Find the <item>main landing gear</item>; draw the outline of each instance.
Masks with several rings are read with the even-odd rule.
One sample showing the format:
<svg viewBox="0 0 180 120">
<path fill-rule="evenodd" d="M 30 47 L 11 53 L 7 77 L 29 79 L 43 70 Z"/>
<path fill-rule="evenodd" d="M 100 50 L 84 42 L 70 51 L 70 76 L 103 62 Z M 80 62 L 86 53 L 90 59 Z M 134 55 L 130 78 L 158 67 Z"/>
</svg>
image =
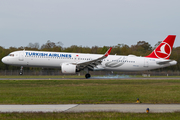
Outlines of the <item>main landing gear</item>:
<svg viewBox="0 0 180 120">
<path fill-rule="evenodd" d="M 21 66 L 20 70 L 19 75 L 23 75 L 23 66 Z"/>
<path fill-rule="evenodd" d="M 89 70 L 90 69 L 86 68 L 83 70 L 87 72 L 86 73 L 85 78 L 87 79 L 91 77 L 90 73 L 89 75 Z"/>
<path fill-rule="evenodd" d="M 90 78 L 92 76 L 88 73 L 85 75 L 86 79 Z"/>
</svg>

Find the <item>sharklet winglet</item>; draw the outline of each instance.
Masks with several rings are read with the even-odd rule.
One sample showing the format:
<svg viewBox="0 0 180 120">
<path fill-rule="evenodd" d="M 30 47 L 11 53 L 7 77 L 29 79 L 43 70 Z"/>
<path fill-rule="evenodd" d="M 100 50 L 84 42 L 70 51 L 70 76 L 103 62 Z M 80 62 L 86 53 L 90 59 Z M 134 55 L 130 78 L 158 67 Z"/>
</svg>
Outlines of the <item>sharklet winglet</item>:
<svg viewBox="0 0 180 120">
<path fill-rule="evenodd" d="M 110 53 L 112 48 L 111 46 L 107 52 L 106 52 L 104 56 L 106 56 L 107 57 Z"/>
</svg>

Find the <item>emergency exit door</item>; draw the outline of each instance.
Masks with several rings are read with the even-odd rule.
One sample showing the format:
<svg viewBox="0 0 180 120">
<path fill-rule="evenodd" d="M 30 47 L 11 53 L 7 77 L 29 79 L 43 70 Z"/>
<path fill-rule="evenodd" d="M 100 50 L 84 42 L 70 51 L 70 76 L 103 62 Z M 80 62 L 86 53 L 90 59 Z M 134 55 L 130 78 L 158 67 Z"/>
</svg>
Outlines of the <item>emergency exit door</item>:
<svg viewBox="0 0 180 120">
<path fill-rule="evenodd" d="M 145 58 L 144 61 L 144 67 L 148 67 L 149 63 L 148 64 L 148 59 Z"/>
</svg>

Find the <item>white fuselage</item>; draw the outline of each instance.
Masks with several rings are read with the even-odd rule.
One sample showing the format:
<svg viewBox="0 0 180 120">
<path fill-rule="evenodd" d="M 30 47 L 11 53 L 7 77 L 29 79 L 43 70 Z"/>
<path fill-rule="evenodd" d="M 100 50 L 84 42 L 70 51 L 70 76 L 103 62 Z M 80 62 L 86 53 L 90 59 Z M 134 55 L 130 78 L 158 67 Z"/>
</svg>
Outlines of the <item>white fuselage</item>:
<svg viewBox="0 0 180 120">
<path fill-rule="evenodd" d="M 76 64 L 85 62 L 93 60 L 101 57 L 103 55 L 99 54 L 89 54 L 75 53 L 55 52 L 35 51 L 17 51 L 10 53 L 10 55 L 3 58 L 2 61 L 3 63 L 11 65 L 19 66 L 38 67 L 44 67 L 51 68 L 49 67 L 56 68 L 61 68 L 62 63 L 71 63 Z M 108 57 L 102 60 L 101 64 L 97 65 L 93 70 L 103 70 L 122 71 L 139 71 L 155 69 L 169 66 L 174 65 L 177 63 L 175 60 L 168 62 L 164 64 L 158 64 L 159 60 L 160 62 L 167 61 L 166 59 L 162 59 L 143 57 L 139 57 L 132 55 L 127 56 L 113 55 L 109 55 Z"/>
</svg>

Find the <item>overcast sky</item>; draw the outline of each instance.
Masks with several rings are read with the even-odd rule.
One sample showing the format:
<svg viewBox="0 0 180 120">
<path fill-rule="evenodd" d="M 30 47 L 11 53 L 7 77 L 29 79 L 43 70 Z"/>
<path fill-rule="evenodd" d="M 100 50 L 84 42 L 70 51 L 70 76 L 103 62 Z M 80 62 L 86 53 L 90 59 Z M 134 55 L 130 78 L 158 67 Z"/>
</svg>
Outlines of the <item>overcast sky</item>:
<svg viewBox="0 0 180 120">
<path fill-rule="evenodd" d="M 144 41 L 148 42 L 153 46 L 159 41 L 161 41 L 166 38 L 166 36 L 170 34 L 177 35 L 176 40 L 174 46 L 176 47 L 180 46 L 180 0 L 0 0 L 0 46 L 7 48 L 11 47 L 11 46 L 15 47 L 26 46 L 30 43 L 34 43 L 37 42 L 41 45 L 45 43 L 49 40 L 56 43 L 56 42 L 60 41 L 64 44 L 63 47 L 70 47 L 71 45 L 86 46 L 113 46 L 119 44 L 135 45 L 139 41 Z"/>
</svg>

